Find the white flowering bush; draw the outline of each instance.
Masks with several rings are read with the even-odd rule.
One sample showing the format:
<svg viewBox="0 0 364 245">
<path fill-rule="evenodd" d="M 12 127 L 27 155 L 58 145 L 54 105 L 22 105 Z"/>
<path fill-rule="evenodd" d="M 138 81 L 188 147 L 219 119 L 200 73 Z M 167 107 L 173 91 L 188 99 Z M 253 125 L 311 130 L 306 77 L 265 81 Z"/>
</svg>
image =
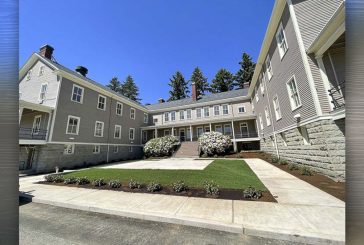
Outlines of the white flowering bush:
<svg viewBox="0 0 364 245">
<path fill-rule="evenodd" d="M 149 140 L 145 145 L 144 148 L 144 152 L 146 157 L 151 157 L 151 156 L 155 157 L 170 156 L 178 145 L 180 144 L 180 142 L 178 138 L 174 136 L 168 135 L 170 136 L 166 136 Z"/>
<path fill-rule="evenodd" d="M 209 156 L 218 155 L 222 155 L 228 152 L 232 144 L 230 137 L 222 134 L 223 133 L 217 132 L 207 132 L 203 134 L 198 138 L 200 148 L 203 154 L 205 154 Z"/>
</svg>

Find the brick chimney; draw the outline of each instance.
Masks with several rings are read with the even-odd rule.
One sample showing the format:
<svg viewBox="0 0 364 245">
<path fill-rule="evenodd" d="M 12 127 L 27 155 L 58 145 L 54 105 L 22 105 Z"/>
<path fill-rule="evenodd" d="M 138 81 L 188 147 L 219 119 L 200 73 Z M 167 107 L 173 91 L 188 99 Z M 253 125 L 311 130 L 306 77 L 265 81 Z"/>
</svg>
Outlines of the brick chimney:
<svg viewBox="0 0 364 245">
<path fill-rule="evenodd" d="M 54 48 L 47 44 L 43 46 L 40 49 L 39 54 L 44 57 L 48 59 L 51 59 L 52 57 L 52 53 L 53 55 Z"/>
<path fill-rule="evenodd" d="M 198 97 L 197 91 L 196 88 L 195 82 L 192 82 L 192 97 L 193 101 L 196 101 Z"/>
</svg>

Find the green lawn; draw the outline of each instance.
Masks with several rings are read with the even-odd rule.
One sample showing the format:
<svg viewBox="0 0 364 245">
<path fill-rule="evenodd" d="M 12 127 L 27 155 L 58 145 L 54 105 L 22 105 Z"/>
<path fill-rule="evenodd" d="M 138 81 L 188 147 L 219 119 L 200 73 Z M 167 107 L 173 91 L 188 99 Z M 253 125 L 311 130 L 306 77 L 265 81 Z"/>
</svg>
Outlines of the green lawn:
<svg viewBox="0 0 364 245">
<path fill-rule="evenodd" d="M 85 176 L 91 179 L 102 178 L 106 180 L 116 179 L 123 182 L 132 179 L 136 180 L 142 183 L 147 183 L 153 181 L 157 181 L 163 186 L 169 185 L 175 181 L 182 180 L 190 187 L 203 187 L 203 180 L 213 180 L 222 188 L 243 189 L 251 186 L 266 192 L 267 189 L 250 168 L 243 160 L 215 160 L 203 170 L 173 170 L 131 169 L 103 169 L 95 167 L 90 169 L 65 174 L 65 176 L 81 177 Z"/>
</svg>

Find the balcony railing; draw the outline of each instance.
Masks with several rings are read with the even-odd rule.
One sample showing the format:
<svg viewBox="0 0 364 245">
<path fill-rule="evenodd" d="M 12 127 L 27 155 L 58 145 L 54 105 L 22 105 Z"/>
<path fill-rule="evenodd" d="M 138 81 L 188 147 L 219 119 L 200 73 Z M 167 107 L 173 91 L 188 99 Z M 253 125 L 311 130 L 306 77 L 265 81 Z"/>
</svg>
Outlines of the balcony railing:
<svg viewBox="0 0 364 245">
<path fill-rule="evenodd" d="M 46 140 L 47 130 L 42 129 L 24 128 L 20 128 L 19 131 L 19 139 L 34 140 Z"/>
<path fill-rule="evenodd" d="M 328 90 L 329 94 L 330 95 L 332 99 L 331 103 L 333 103 L 333 109 L 336 110 L 344 107 L 345 105 L 344 95 L 345 89 L 345 82 L 343 82 Z"/>
<path fill-rule="evenodd" d="M 250 132 L 246 133 L 239 133 L 235 134 L 235 138 L 238 139 L 250 138 L 254 138 L 258 137 L 258 134 L 255 132 Z"/>
</svg>

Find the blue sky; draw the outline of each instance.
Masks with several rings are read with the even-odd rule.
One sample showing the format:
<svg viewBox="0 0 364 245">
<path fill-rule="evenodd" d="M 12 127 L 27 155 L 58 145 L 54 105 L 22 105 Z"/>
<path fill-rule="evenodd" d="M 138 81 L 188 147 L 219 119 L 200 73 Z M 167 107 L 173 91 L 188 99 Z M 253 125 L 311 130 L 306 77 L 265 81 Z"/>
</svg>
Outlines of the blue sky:
<svg viewBox="0 0 364 245">
<path fill-rule="evenodd" d="M 54 0 L 50 1 L 42 0 L 33 1 L 25 0 L 20 0 L 20 62 L 21 67 L 33 52 L 37 52 L 40 46 L 47 43 L 55 48 L 54 55 L 58 62 L 72 69 L 79 65 L 83 65 L 89 69 L 88 77 L 106 85 L 112 77 L 116 76 L 122 81 L 129 73 L 133 76 L 140 90 L 141 103 L 154 103 L 161 97 L 167 99 L 169 88 L 168 83 L 173 74 L 178 70 L 182 72 L 187 81 L 190 77 L 194 67 L 199 66 L 206 77 L 211 81 L 219 68 L 225 68 L 234 73 L 238 70 L 241 57 L 243 51 L 247 52 L 256 60 L 258 56 L 273 6 L 274 0 L 130 0 Z"/>
</svg>

